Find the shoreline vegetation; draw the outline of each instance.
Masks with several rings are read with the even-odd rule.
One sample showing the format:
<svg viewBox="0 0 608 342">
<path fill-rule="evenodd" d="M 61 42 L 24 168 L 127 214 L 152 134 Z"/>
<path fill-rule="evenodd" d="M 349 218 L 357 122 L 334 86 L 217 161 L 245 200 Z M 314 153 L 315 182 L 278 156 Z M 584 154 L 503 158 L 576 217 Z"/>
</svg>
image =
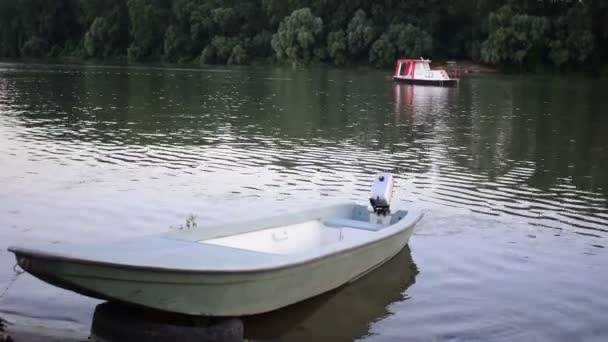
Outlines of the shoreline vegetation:
<svg viewBox="0 0 608 342">
<path fill-rule="evenodd" d="M 429 58 L 436 61 L 468 61 L 465 65 L 477 65 L 472 70 L 530 73 L 583 73 L 608 77 L 608 2 L 601 0 L 518 0 L 392 1 L 248 0 L 69 0 L 56 1 L 35 0 L 17 0 L 0 2 L 0 58 L 7 60 L 46 60 L 136 63 L 165 63 L 184 66 L 274 64 L 300 67 L 317 64 L 341 66 L 368 66 L 382 68 L 392 67 L 397 58 Z"/>
<path fill-rule="evenodd" d="M 172 63 L 160 60 L 158 61 L 130 62 L 126 57 L 102 60 L 98 59 L 86 59 L 75 57 L 57 57 L 53 58 L 36 58 L 0 59 L 0 64 L 4 63 L 15 64 L 32 64 L 49 65 L 70 66 L 125 67 L 151 67 L 172 68 L 188 70 L 193 69 L 198 69 L 202 70 L 209 67 L 228 66 L 230 65 L 206 64 L 202 64 L 193 62 L 187 63 Z M 449 69 L 451 68 L 455 75 L 461 76 L 466 75 L 498 74 L 504 74 L 509 72 L 495 66 L 466 60 L 448 61 L 440 60 L 431 62 L 433 68 Z M 299 68 L 319 67 L 358 68 L 377 69 L 376 67 L 368 65 L 348 65 L 338 66 L 328 63 L 322 63 L 318 62 L 305 65 L 307 66 L 300 65 Z M 260 67 L 292 67 L 282 64 L 278 64 L 270 60 L 254 60 L 245 66 Z M 381 69 L 387 71 L 387 77 L 392 75 L 392 65 Z M 240 65 L 241 68 L 246 65 Z"/>
</svg>

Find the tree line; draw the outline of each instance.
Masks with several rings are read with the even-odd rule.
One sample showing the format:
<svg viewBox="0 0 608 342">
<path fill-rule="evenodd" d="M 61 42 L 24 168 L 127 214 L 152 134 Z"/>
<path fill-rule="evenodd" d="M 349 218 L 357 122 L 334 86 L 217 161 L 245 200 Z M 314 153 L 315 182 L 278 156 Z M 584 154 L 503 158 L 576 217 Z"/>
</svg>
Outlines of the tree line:
<svg viewBox="0 0 608 342">
<path fill-rule="evenodd" d="M 429 57 L 437 59 L 465 59 L 518 70 L 603 70 L 608 74 L 608 1 L 602 0 L 373 0 L 56 0 L 0 0 L 0 58 L 43 58 L 70 57 L 99 60 L 127 59 L 132 62 L 159 61 L 176 63 L 225 64 L 247 64 L 258 61 L 303 65 L 311 63 L 326 63 L 338 65 L 368 64 L 380 67 L 392 65 L 397 57 Z"/>
</svg>

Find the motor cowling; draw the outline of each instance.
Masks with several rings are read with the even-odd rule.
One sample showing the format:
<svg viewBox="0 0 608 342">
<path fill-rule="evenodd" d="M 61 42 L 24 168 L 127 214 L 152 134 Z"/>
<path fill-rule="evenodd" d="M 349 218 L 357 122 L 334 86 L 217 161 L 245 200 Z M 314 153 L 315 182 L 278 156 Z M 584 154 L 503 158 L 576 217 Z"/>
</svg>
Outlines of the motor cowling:
<svg viewBox="0 0 608 342">
<path fill-rule="evenodd" d="M 393 193 L 394 182 L 393 175 L 389 173 L 381 173 L 376 176 L 370 192 L 370 203 L 373 209 L 374 213 L 381 215 L 385 215 L 390 213 L 390 204 L 392 199 Z"/>
</svg>

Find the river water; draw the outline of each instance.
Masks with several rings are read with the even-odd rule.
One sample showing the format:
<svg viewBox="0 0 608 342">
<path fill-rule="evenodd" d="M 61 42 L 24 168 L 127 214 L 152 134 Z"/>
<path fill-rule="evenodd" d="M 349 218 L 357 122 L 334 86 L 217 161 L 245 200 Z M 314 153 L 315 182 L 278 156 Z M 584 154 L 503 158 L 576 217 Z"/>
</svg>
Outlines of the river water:
<svg viewBox="0 0 608 342">
<path fill-rule="evenodd" d="M 87 333 L 97 301 L 51 287 L 25 274 L 15 277 L 7 246 L 33 240 L 63 243 L 119 239 L 176 229 L 194 214 L 199 225 L 347 200 L 364 203 L 374 173 L 385 170 L 397 174 L 396 207 L 416 206 L 426 213 L 406 249 L 384 267 L 339 290 L 277 312 L 245 319 L 246 336 L 255 339 L 301 340 L 444 341 L 605 341 L 608 337 L 608 167 L 608 81 L 574 77 L 488 76 L 466 78 L 455 88 L 395 85 L 383 70 L 323 68 L 296 70 L 261 67 L 204 69 L 0 64 L 0 315 L 14 324 L 41 326 Z"/>
</svg>

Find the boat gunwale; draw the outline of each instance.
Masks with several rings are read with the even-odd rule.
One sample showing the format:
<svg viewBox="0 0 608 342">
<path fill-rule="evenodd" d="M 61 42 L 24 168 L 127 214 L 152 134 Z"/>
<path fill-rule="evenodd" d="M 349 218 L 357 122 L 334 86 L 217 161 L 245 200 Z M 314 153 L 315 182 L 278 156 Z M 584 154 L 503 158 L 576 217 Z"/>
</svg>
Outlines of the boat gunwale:
<svg viewBox="0 0 608 342">
<path fill-rule="evenodd" d="M 141 266 L 111 262 L 91 260 L 54 254 L 48 252 L 22 247 L 12 246 L 8 247 L 8 251 L 14 253 L 18 264 L 21 266 L 20 258 L 33 259 L 41 259 L 45 261 L 66 262 L 75 264 L 114 268 L 122 270 L 133 270 L 143 272 L 158 272 L 180 274 L 196 274 L 200 275 L 215 274 L 222 274 L 229 275 L 261 273 L 279 271 L 309 264 L 319 261 L 341 254 L 360 249 L 380 243 L 410 229 L 414 229 L 415 225 L 422 219 L 424 215 L 421 211 L 415 210 L 408 210 L 407 214 L 404 218 L 411 214 L 417 217 L 404 225 L 404 229 L 397 229 L 394 231 L 367 241 L 344 248 L 338 249 L 309 258 L 304 258 L 275 265 L 245 269 L 208 270 L 179 268 L 174 268 L 155 266 Z M 395 228 L 401 220 L 390 226 L 384 229 Z M 41 272 L 46 274 L 50 274 L 53 272 Z M 27 267 L 21 267 L 28 271 Z"/>
</svg>

